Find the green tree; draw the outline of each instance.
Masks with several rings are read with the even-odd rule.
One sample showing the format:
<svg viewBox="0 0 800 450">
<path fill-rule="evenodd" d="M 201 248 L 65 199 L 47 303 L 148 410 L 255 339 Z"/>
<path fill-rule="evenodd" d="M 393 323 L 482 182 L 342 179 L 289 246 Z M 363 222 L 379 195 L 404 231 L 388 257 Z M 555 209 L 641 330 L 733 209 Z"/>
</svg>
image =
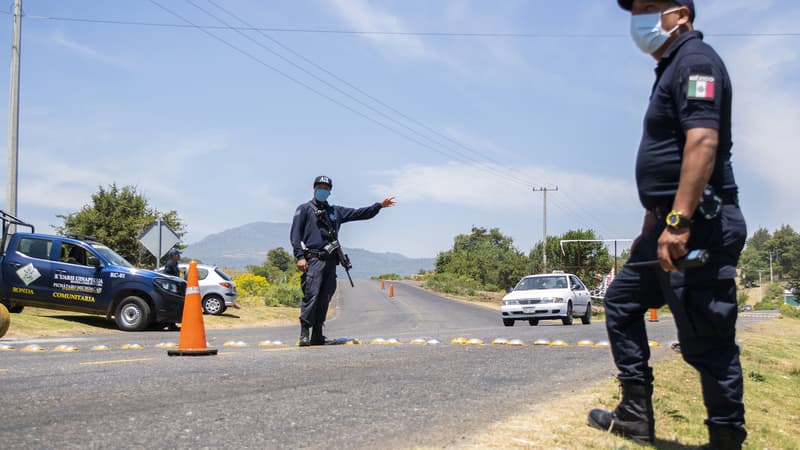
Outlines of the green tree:
<svg viewBox="0 0 800 450">
<path fill-rule="evenodd" d="M 282 271 L 287 271 L 294 261 L 294 258 L 282 247 L 278 247 L 271 250 L 267 253 L 267 263 L 268 263 L 276 267 Z"/>
<path fill-rule="evenodd" d="M 525 275 L 529 266 L 528 258 L 513 245 L 513 239 L 504 235 L 496 228 L 490 229 L 473 227 L 470 234 L 459 235 L 455 237 L 453 249 L 438 254 L 435 265 L 437 272 L 464 276 L 479 282 L 486 290 L 494 290 L 513 286 L 521 277 Z"/>
<path fill-rule="evenodd" d="M 66 215 L 56 215 L 64 224 L 54 227 L 59 235 L 75 235 L 91 237 L 108 246 L 135 265 L 151 267 L 155 264 L 155 259 L 137 240 L 147 226 L 154 222 L 158 216 L 181 237 L 185 235 L 186 228 L 176 211 L 161 212 L 149 206 L 148 199 L 133 186 L 118 187 L 115 183 L 105 188 L 101 186 L 91 198 L 91 204 L 84 205 L 79 211 Z"/>
<path fill-rule="evenodd" d="M 561 240 L 598 240 L 597 236 L 593 230 L 582 230 L 570 230 L 561 235 L 548 238 L 547 249 L 548 271 L 559 269 L 575 274 L 589 286 L 596 284 L 613 267 L 614 259 L 605 245 L 601 242 L 575 242 L 560 244 Z M 530 252 L 531 273 L 540 273 L 545 272 L 542 257 L 543 246 L 540 240 Z"/>
<path fill-rule="evenodd" d="M 763 273 L 768 273 L 769 268 L 768 243 L 772 237 L 768 230 L 764 228 L 760 228 L 747 240 L 746 245 L 740 257 L 740 261 L 739 265 L 742 270 L 742 276 L 745 281 L 757 281 L 759 277 L 759 270 Z"/>
</svg>

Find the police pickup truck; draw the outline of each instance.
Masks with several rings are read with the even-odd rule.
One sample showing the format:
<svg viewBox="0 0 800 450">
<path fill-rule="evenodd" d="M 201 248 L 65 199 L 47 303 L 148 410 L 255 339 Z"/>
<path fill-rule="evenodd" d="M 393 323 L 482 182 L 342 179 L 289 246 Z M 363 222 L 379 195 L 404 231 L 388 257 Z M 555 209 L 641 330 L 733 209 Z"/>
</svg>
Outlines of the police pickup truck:
<svg viewBox="0 0 800 450">
<path fill-rule="evenodd" d="M 0 210 L 3 228 L 0 261 L 0 301 L 12 312 L 21 312 L 25 306 L 29 306 L 101 315 L 114 319 L 119 329 L 127 331 L 141 330 L 153 325 L 171 325 L 181 321 L 186 283 L 180 278 L 134 267 L 122 257 L 106 246 L 94 240 L 34 233 L 34 227 Z M 29 228 L 30 232 L 9 234 L 11 224 L 21 228 Z"/>
</svg>

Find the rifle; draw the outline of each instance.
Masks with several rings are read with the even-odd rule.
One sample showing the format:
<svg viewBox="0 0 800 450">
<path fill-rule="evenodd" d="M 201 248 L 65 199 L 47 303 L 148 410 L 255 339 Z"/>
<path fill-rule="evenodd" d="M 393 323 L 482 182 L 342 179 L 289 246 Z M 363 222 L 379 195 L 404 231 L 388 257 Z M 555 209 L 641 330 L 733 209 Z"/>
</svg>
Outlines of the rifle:
<svg viewBox="0 0 800 450">
<path fill-rule="evenodd" d="M 354 287 L 354 283 L 351 276 L 350 272 L 352 265 L 348 256 L 343 251 L 340 243 L 338 240 L 338 234 L 333 223 L 331 223 L 326 210 L 318 208 L 312 201 L 308 203 L 314 212 L 318 221 L 323 223 L 325 227 L 321 228 L 322 234 L 329 238 L 330 242 L 322 249 L 329 255 L 334 256 L 338 259 L 338 264 L 344 268 L 351 286 Z"/>
</svg>

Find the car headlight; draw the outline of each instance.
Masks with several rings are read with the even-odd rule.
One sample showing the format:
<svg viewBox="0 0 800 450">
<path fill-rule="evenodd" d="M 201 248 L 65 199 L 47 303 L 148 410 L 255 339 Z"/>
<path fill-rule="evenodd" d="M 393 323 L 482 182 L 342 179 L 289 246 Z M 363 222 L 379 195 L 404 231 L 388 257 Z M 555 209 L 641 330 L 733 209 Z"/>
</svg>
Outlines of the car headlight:
<svg viewBox="0 0 800 450">
<path fill-rule="evenodd" d="M 520 303 L 516 300 L 503 300 L 503 302 L 502 302 L 504 306 L 513 305 L 517 305 Z"/>
<path fill-rule="evenodd" d="M 547 298 L 543 298 L 542 301 L 544 303 L 563 303 L 564 301 L 564 299 L 560 297 L 551 297 Z"/>
<path fill-rule="evenodd" d="M 181 295 L 179 283 L 173 280 L 168 279 L 164 278 L 157 278 L 153 280 L 154 285 L 163 290 L 171 294 L 179 296 Z"/>
</svg>

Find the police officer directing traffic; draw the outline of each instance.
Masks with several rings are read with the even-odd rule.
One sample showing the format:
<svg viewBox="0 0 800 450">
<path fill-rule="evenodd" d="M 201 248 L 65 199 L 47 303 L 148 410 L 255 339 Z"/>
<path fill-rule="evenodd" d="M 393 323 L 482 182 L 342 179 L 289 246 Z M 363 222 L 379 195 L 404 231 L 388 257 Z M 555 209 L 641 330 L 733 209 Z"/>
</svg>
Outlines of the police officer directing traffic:
<svg viewBox="0 0 800 450">
<path fill-rule="evenodd" d="M 739 449 L 748 434 L 744 431 L 743 378 L 735 336 L 737 305 L 735 279 L 738 260 L 747 235 L 745 222 L 738 205 L 737 189 L 731 165 L 731 119 L 732 87 L 724 62 L 694 28 L 696 9 L 692 0 L 617 0 L 620 6 L 631 13 L 631 34 L 639 48 L 657 59 L 656 77 L 644 121 L 644 128 L 636 163 L 636 179 L 640 200 L 646 211 L 641 234 L 632 245 L 630 258 L 608 289 L 605 299 L 607 331 L 622 387 L 622 399 L 614 411 L 592 410 L 587 418 L 591 426 L 626 436 L 640 442 L 652 442 L 655 438 L 652 399 L 653 375 L 648 363 L 650 355 L 644 320 L 646 310 L 668 304 L 674 316 L 683 358 L 700 373 L 710 441 L 709 449 Z M 710 258 L 704 266 L 682 269 L 681 259 L 692 249 L 706 249 Z M 645 262 L 654 260 L 658 263 L 648 266 Z"/>
<path fill-rule="evenodd" d="M 392 207 L 396 202 L 393 196 L 367 207 L 356 209 L 329 204 L 328 200 L 333 186 L 332 180 L 326 176 L 317 176 L 313 184 L 314 199 L 297 207 L 294 215 L 290 236 L 297 267 L 302 272 L 301 283 L 304 296 L 302 301 L 300 318 L 301 330 L 299 346 L 323 345 L 327 342 L 322 330 L 327 314 L 329 303 L 336 289 L 336 267 L 339 263 L 336 255 L 332 253 L 331 244 L 338 245 L 337 234 L 342 223 L 353 221 L 370 219 L 376 216 L 382 208 Z"/>
</svg>

